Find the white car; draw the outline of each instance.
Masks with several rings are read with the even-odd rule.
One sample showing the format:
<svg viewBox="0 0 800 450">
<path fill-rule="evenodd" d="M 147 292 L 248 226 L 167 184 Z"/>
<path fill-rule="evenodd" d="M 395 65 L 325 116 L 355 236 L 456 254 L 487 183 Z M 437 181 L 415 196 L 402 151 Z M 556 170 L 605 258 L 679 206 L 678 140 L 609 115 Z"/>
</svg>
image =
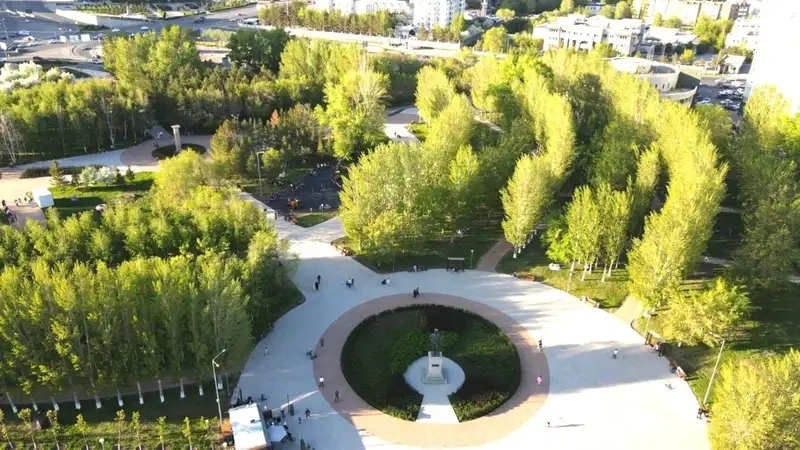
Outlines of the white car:
<svg viewBox="0 0 800 450">
<path fill-rule="evenodd" d="M 26 30 L 19 30 L 17 33 L 18 36 L 30 36 L 30 31 Z"/>
<path fill-rule="evenodd" d="M 58 39 L 50 39 L 49 41 L 48 39 L 48 44 L 56 44 L 60 42 Z"/>
<path fill-rule="evenodd" d="M 147 31 L 151 29 L 147 26 L 142 26 L 140 29 L 143 31 Z"/>
<path fill-rule="evenodd" d="M 111 29 L 111 32 L 118 33 L 116 32 L 120 32 L 120 29 L 118 28 L 115 28 Z"/>
<path fill-rule="evenodd" d="M 30 19 L 25 19 L 25 23 L 30 23 L 31 22 Z"/>
</svg>

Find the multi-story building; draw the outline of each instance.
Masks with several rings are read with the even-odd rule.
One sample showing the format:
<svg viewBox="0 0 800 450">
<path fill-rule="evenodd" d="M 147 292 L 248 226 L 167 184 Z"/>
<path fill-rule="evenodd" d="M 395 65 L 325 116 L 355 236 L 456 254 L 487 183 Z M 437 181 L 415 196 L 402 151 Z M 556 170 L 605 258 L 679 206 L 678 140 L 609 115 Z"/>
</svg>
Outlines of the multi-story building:
<svg viewBox="0 0 800 450">
<path fill-rule="evenodd" d="M 383 10 L 395 13 L 410 14 L 411 8 L 408 2 L 403 0 L 316 0 L 314 4 L 315 8 L 322 10 L 337 10 L 345 14 L 357 14 L 372 13 Z"/>
<path fill-rule="evenodd" d="M 533 37 L 544 39 L 543 50 L 562 47 L 589 51 L 602 42 L 609 43 L 618 53 L 628 56 L 633 54 L 643 38 L 645 27 L 640 19 L 627 19 L 615 20 L 600 16 L 587 17 L 572 14 L 565 17 L 560 17 L 556 21 L 534 27 Z"/>
<path fill-rule="evenodd" d="M 800 112 L 800 83 L 797 75 L 800 68 L 800 61 L 793 55 L 792 50 L 800 47 L 800 2 L 796 0 L 772 0 L 764 3 L 760 15 L 761 24 L 758 43 L 755 49 L 753 63 L 750 69 L 745 91 L 745 98 L 749 97 L 755 87 L 763 85 L 773 85 L 790 102 L 792 114 Z"/>
<path fill-rule="evenodd" d="M 756 48 L 758 43 L 761 22 L 757 19 L 747 20 L 739 19 L 735 21 L 733 26 L 726 38 L 725 47 L 743 46 L 753 51 Z"/>
<path fill-rule="evenodd" d="M 413 12 L 412 23 L 416 26 L 423 27 L 427 29 L 431 29 L 435 26 L 444 27 L 448 27 L 455 18 L 462 14 L 466 8 L 466 4 L 465 0 L 413 0 Z"/>
<path fill-rule="evenodd" d="M 640 58 L 614 58 L 609 61 L 616 71 L 638 75 L 641 79 L 646 80 L 658 91 L 661 97 L 684 104 L 690 105 L 697 91 L 697 87 L 691 88 L 683 88 L 679 87 L 680 70 L 674 66 Z"/>
<path fill-rule="evenodd" d="M 743 12 L 746 18 L 750 6 L 742 0 L 715 1 L 709 0 L 634 0 L 633 7 L 635 11 L 645 11 L 644 18 L 649 21 L 657 14 L 661 14 L 663 19 L 678 17 L 685 24 L 694 24 L 701 15 L 706 15 L 715 20 L 720 19 L 736 20 Z"/>
</svg>

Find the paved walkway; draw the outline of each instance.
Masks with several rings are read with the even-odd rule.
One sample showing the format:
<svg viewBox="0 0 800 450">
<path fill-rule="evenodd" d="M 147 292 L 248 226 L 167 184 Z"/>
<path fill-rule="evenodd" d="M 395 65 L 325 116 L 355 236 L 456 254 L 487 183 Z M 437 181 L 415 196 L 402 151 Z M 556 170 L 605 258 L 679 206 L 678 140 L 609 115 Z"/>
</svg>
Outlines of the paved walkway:
<svg viewBox="0 0 800 450">
<path fill-rule="evenodd" d="M 499 263 L 505 254 L 512 250 L 513 246 L 504 239 L 500 239 L 497 243 L 484 254 L 479 261 L 478 265 L 476 266 L 476 270 L 487 272 L 495 272 L 495 268 Z"/>
<path fill-rule="evenodd" d="M 298 261 L 294 280 L 308 300 L 281 318 L 271 333 L 254 349 L 238 383 L 245 397 L 266 395 L 268 408 L 284 408 L 288 397 L 298 412 L 310 408 L 312 417 L 301 424 L 289 419 L 290 432 L 324 450 L 400 450 L 442 447 L 447 444 L 472 449 L 611 449 L 615 450 L 640 449 L 644 441 L 649 449 L 709 449 L 705 423 L 694 418 L 698 405 L 690 387 L 670 374 L 667 360 L 657 357 L 628 325 L 602 310 L 585 305 L 569 294 L 547 286 L 501 274 L 473 271 L 456 274 L 442 270 L 391 274 L 392 287 L 380 286 L 383 275 L 375 274 L 351 258 L 342 256 L 329 242 L 343 234 L 338 217 L 307 230 L 279 219 L 275 224 L 281 236 L 288 238 Z M 515 321 L 526 335 L 544 340 L 547 369 L 547 399 L 516 419 L 516 408 L 509 402 L 507 414 L 497 414 L 479 419 L 498 423 L 493 437 L 482 438 L 464 430 L 465 439 L 457 440 L 462 431 L 448 433 L 422 431 L 424 427 L 468 427 L 472 422 L 450 425 L 403 422 L 387 427 L 379 425 L 388 419 L 365 405 L 351 391 L 340 374 L 338 349 L 358 317 L 378 310 L 391 303 L 411 303 L 410 291 L 419 285 L 425 301 L 450 301 L 495 311 Z M 317 346 L 320 338 L 325 335 L 325 346 L 317 349 L 319 357 L 313 362 L 306 357 L 306 351 Z M 323 276 L 320 291 L 311 290 L 316 275 Z M 523 351 L 522 358 L 543 357 L 539 352 Z M 652 439 L 663 434 L 664 430 L 680 430 L 665 439 Z M 345 288 L 344 279 L 355 278 L 355 289 Z M 325 388 L 317 388 L 317 376 L 325 376 Z M 340 390 L 341 403 L 333 403 L 334 390 Z M 614 348 L 621 350 L 619 360 L 610 358 Z M 536 405 L 542 394 L 534 392 L 531 403 Z M 665 387 L 667 380 L 675 386 L 671 391 Z M 263 347 L 269 347 L 269 356 L 264 355 Z"/>
</svg>

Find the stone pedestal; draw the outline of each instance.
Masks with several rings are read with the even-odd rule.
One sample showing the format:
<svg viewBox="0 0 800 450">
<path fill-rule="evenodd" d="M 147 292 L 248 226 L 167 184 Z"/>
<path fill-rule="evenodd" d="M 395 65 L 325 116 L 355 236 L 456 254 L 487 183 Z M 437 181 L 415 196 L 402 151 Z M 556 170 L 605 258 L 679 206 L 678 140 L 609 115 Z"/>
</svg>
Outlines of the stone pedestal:
<svg viewBox="0 0 800 450">
<path fill-rule="evenodd" d="M 443 367 L 443 360 L 441 352 L 436 352 L 428 351 L 427 365 L 423 374 L 423 382 L 426 384 L 446 384 Z"/>
<path fill-rule="evenodd" d="M 180 125 L 174 125 L 172 126 L 174 138 L 175 152 L 176 156 L 180 152 L 182 148 L 180 132 Z"/>
</svg>

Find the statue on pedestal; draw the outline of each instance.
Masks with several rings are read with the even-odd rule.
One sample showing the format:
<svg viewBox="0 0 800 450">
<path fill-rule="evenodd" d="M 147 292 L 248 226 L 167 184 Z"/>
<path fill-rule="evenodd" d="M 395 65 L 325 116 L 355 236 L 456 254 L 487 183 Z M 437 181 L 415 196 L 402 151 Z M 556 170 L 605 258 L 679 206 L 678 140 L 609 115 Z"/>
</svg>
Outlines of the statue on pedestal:
<svg viewBox="0 0 800 450">
<path fill-rule="evenodd" d="M 434 329 L 434 331 L 431 335 L 430 337 L 431 347 L 431 351 L 435 353 L 440 353 L 441 351 L 441 337 L 438 329 Z"/>
</svg>

